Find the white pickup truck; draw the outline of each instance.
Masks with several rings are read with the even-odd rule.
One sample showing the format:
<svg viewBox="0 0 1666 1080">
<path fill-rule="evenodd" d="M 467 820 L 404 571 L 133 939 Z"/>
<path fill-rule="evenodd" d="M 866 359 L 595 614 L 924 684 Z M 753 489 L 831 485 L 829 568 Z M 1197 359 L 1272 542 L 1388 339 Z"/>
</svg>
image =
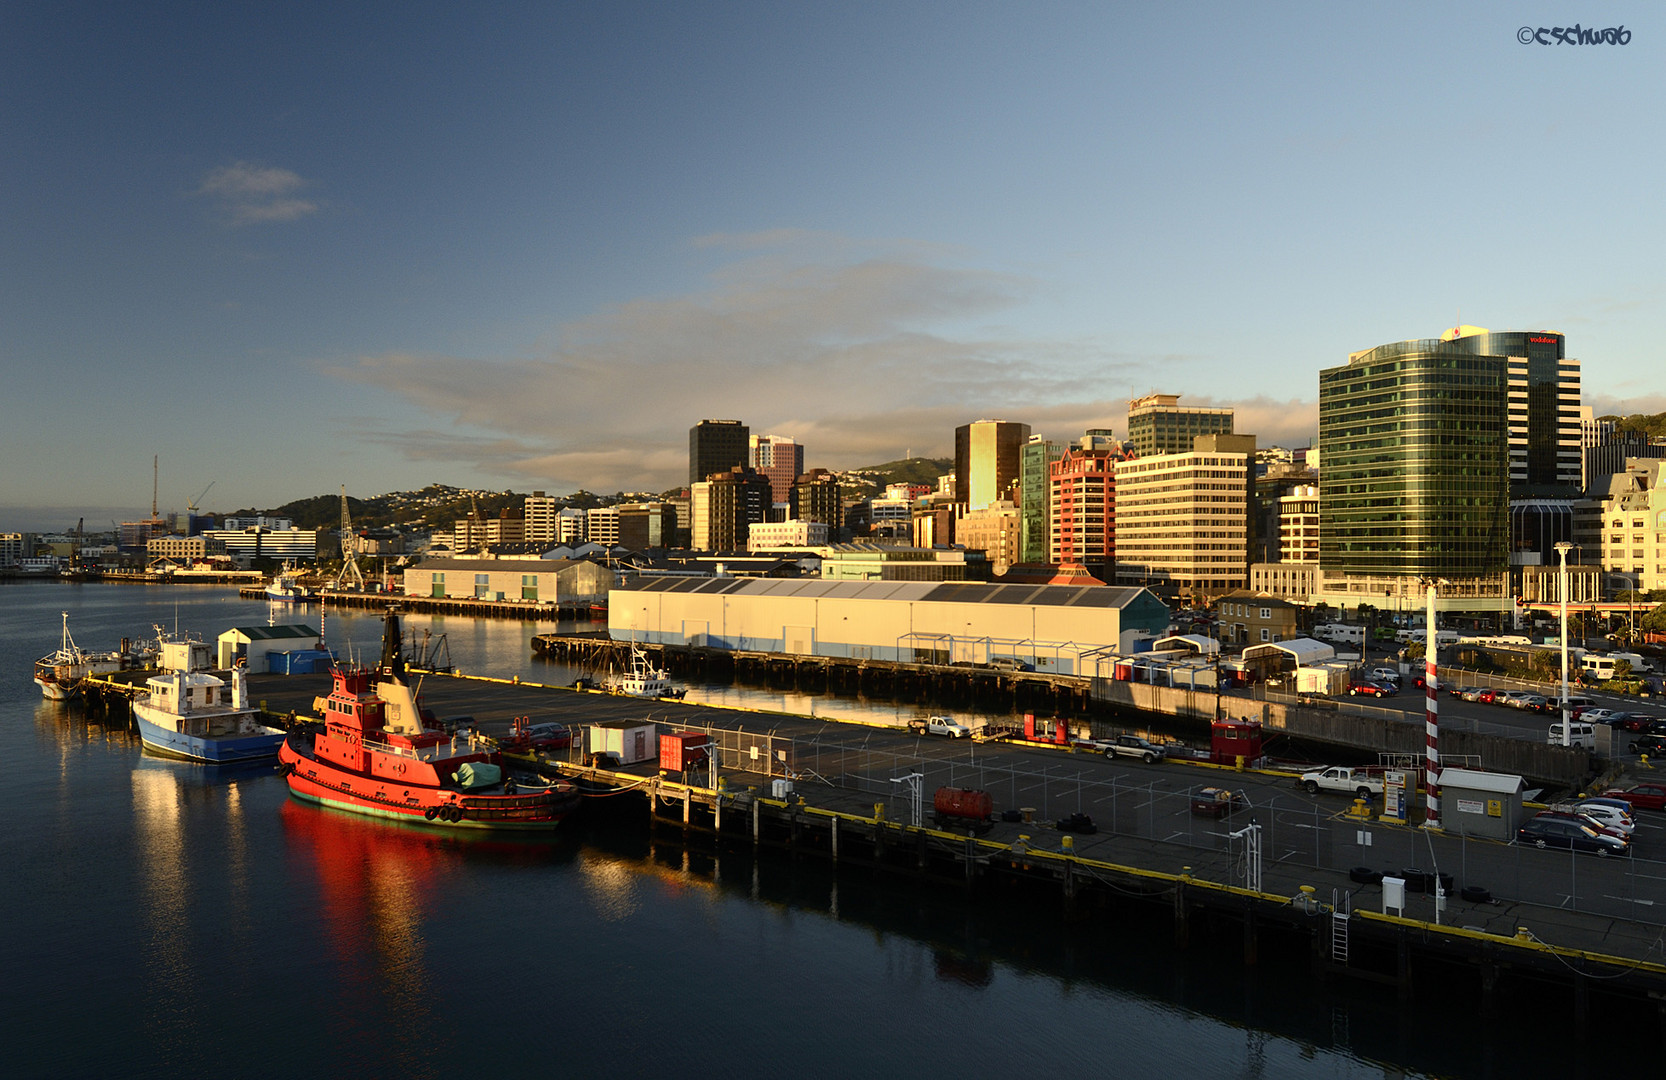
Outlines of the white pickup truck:
<svg viewBox="0 0 1666 1080">
<path fill-rule="evenodd" d="M 1382 775 L 1361 769 L 1342 767 L 1332 767 L 1322 770 L 1303 773 L 1297 782 L 1298 786 L 1310 793 L 1316 793 L 1322 790 L 1341 792 L 1364 798 L 1382 794 L 1385 786 Z"/>
<path fill-rule="evenodd" d="M 972 733 L 967 726 L 955 722 L 950 716 L 932 716 L 923 720 L 913 719 L 908 722 L 909 728 L 917 734 L 930 734 L 954 738 L 967 737 Z"/>
<path fill-rule="evenodd" d="M 1107 757 L 1133 757 L 1150 764 L 1165 759 L 1166 748 L 1138 736 L 1123 734 L 1104 740 L 1076 740 L 1070 744 L 1078 750 L 1101 753 Z"/>
</svg>

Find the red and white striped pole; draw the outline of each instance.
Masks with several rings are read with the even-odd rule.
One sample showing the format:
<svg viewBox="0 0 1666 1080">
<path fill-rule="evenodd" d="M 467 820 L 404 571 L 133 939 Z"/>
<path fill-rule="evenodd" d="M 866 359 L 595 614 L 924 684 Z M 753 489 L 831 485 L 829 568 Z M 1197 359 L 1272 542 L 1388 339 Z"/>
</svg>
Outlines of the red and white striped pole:
<svg viewBox="0 0 1666 1080">
<path fill-rule="evenodd" d="M 1427 586 L 1427 601 L 1425 638 L 1426 742 L 1425 784 L 1426 796 L 1425 828 L 1440 829 L 1439 781 L 1440 763 L 1438 748 L 1438 654 L 1436 624 L 1436 585 L 1431 581 Z"/>
</svg>

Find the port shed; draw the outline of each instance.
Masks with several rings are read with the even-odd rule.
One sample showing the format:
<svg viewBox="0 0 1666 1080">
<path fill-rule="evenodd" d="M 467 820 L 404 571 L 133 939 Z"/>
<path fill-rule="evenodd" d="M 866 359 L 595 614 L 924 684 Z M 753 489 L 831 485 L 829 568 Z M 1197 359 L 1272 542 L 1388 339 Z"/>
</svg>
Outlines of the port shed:
<svg viewBox="0 0 1666 1080">
<path fill-rule="evenodd" d="M 272 671 L 269 656 L 273 653 L 320 650 L 322 643 L 319 630 L 305 624 L 235 627 L 220 634 L 217 640 L 216 666 L 221 669 L 228 669 L 241 659 L 250 672 Z"/>
<path fill-rule="evenodd" d="M 1522 803 L 1523 779 L 1519 776 L 1448 767 L 1440 772 L 1442 824 L 1447 831 L 1473 836 L 1507 841 L 1513 839 L 1523 817 Z"/>
<path fill-rule="evenodd" d="M 620 764 L 627 765 L 655 759 L 658 752 L 657 725 L 652 722 L 632 721 L 613 721 L 588 725 L 588 750 L 592 753 L 608 752 L 618 756 Z"/>
</svg>

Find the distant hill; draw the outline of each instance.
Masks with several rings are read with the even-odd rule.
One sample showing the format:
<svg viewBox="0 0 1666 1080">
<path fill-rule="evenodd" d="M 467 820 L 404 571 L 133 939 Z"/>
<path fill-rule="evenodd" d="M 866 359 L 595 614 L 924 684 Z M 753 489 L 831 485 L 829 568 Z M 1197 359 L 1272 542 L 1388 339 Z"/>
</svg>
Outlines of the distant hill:
<svg viewBox="0 0 1666 1080">
<path fill-rule="evenodd" d="M 1603 416 L 1598 419 L 1614 421 L 1618 430 L 1636 432 L 1648 438 L 1657 438 L 1666 436 L 1666 412 L 1654 414 L 1634 414 L 1623 417 L 1612 415 Z"/>
<path fill-rule="evenodd" d="M 472 495 L 461 490 L 442 485 L 434 485 L 416 492 L 396 492 L 364 499 L 348 496 L 349 518 L 355 528 L 374 528 L 401 526 L 424 529 L 449 528 L 457 519 L 466 518 L 476 503 L 482 516 L 495 516 L 503 509 L 512 507 L 519 511 L 524 505 L 525 494 L 510 492 L 477 492 Z M 241 517 L 266 516 L 292 519 L 298 529 L 339 528 L 341 513 L 340 494 L 304 498 L 266 510 L 242 509 L 223 516 Z"/>
<path fill-rule="evenodd" d="M 347 497 L 351 524 L 357 528 L 405 527 L 425 530 L 450 528 L 456 521 L 467 517 L 476 505 L 483 516 L 497 516 L 503 509 L 523 510 L 527 492 L 472 492 L 444 485 L 432 485 L 419 491 L 390 493 L 369 498 Z M 888 484 L 899 483 L 935 485 L 938 476 L 953 470 L 951 458 L 910 458 L 844 471 L 846 493 L 865 496 L 881 492 Z M 241 517 L 267 516 L 292 519 L 299 529 L 332 529 L 340 526 L 340 494 L 325 494 L 266 509 L 247 508 L 214 515 Z M 613 496 L 602 496 L 583 490 L 561 497 L 563 502 L 582 509 L 645 497 L 642 493 L 618 493 Z M 683 489 L 672 488 L 664 498 Z"/>
<path fill-rule="evenodd" d="M 861 478 L 871 485 L 870 491 L 863 494 L 882 492 L 887 485 L 900 483 L 921 484 L 935 487 L 938 477 L 954 470 L 953 458 L 928 458 L 914 457 L 845 471 L 847 475 Z"/>
</svg>

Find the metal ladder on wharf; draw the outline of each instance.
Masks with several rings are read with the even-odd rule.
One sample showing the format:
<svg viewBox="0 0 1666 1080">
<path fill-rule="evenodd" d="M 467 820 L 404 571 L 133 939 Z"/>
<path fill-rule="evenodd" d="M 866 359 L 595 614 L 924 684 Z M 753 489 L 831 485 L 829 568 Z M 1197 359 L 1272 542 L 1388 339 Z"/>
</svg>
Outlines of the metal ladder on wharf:
<svg viewBox="0 0 1666 1080">
<path fill-rule="evenodd" d="M 1331 961 L 1338 966 L 1346 967 L 1348 963 L 1351 904 L 1351 893 L 1341 893 L 1337 890 L 1333 890 L 1331 917 Z"/>
</svg>

